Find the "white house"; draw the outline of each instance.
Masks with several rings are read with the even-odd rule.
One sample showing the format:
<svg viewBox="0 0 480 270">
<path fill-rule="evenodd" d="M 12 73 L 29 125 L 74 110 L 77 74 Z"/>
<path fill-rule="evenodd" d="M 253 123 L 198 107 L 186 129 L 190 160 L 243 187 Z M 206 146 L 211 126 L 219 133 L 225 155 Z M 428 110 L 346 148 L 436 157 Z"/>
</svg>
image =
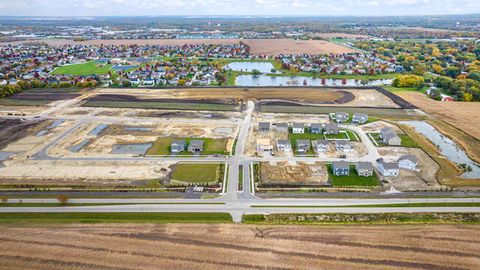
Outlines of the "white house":
<svg viewBox="0 0 480 270">
<path fill-rule="evenodd" d="M 292 145 L 290 140 L 278 140 L 277 143 L 277 149 L 280 151 L 286 152 L 290 152 L 292 149 Z"/>
<path fill-rule="evenodd" d="M 418 164 L 418 160 L 415 156 L 411 155 L 405 155 L 401 157 L 400 157 L 398 161 L 398 166 L 401 168 L 411 170 L 416 170 Z"/>
<path fill-rule="evenodd" d="M 294 123 L 292 126 L 292 132 L 295 134 L 304 134 L 305 130 L 305 124 L 301 123 Z"/>
<path fill-rule="evenodd" d="M 377 165 L 378 171 L 379 171 L 381 175 L 388 177 L 397 176 L 399 175 L 399 168 L 398 163 L 388 163 L 383 160 L 384 159 L 379 159 Z"/>
</svg>

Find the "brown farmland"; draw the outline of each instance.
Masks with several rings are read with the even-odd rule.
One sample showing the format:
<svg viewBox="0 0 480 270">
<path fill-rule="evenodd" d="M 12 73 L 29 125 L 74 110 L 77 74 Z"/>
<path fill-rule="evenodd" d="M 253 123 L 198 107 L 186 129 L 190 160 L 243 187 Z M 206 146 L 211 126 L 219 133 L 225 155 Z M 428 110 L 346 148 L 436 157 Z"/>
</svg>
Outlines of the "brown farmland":
<svg viewBox="0 0 480 270">
<path fill-rule="evenodd" d="M 47 40 L 38 40 L 54 46 L 61 46 L 67 44 L 102 45 L 164 45 L 205 44 L 236 44 L 240 42 L 243 42 L 250 46 L 252 54 L 257 55 L 301 54 L 305 53 L 308 54 L 340 54 L 354 52 L 359 52 L 355 50 L 344 46 L 321 40 L 304 40 L 282 39 L 247 39 L 243 40 L 237 39 L 154 39 L 143 40 L 141 39 L 135 40 L 99 40 L 77 41 L 62 39 L 49 39 Z M 24 42 L 15 42 L 10 44 L 26 43 Z"/>
<path fill-rule="evenodd" d="M 416 92 L 399 92 L 398 95 L 429 114 L 437 118 L 431 122 L 443 133 L 452 138 L 462 146 L 472 158 L 479 162 L 480 162 L 480 118 L 477 116 L 480 111 L 480 103 L 476 102 L 443 102 L 432 100 L 423 94 Z M 447 124 L 441 121 L 445 121 Z"/>
<path fill-rule="evenodd" d="M 119 269 L 123 270 L 136 269 L 383 269 L 480 269 L 480 233 L 476 225 L 385 226 L 256 226 L 221 224 L 144 224 L 140 225 L 126 224 L 75 224 L 73 225 L 55 225 L 28 227 L 5 225 L 0 231 L 2 246 L 0 250 L 0 263 L 3 269 Z"/>
</svg>

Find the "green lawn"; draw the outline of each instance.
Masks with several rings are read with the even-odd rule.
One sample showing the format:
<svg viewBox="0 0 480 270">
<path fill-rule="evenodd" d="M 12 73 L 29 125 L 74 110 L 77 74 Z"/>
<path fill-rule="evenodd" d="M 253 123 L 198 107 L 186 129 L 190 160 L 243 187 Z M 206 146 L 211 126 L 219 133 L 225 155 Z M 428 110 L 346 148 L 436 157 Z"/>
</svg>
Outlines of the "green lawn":
<svg viewBox="0 0 480 270">
<path fill-rule="evenodd" d="M 406 134 L 400 134 L 399 136 L 401 139 L 401 146 L 411 148 L 418 148 L 420 147 L 416 141 L 415 141 Z"/>
<path fill-rule="evenodd" d="M 76 64 L 58 67 L 51 73 L 54 75 L 84 75 L 84 76 L 93 74 L 100 75 L 106 74 L 109 72 L 112 65 L 108 64 L 100 64 L 94 61 L 84 63 L 80 64 Z"/>
<path fill-rule="evenodd" d="M 204 150 L 201 154 L 210 155 L 216 154 L 229 155 L 227 148 L 228 139 L 199 138 L 198 140 L 203 140 L 204 144 Z M 155 141 L 151 147 L 147 150 L 146 155 L 170 155 L 171 151 L 170 147 L 172 142 L 177 139 L 172 137 L 160 137 Z M 195 138 L 178 138 L 179 139 L 184 139 L 188 145 L 191 140 L 195 140 Z M 192 153 L 186 151 L 179 154 L 180 155 L 192 155 Z"/>
<path fill-rule="evenodd" d="M 27 99 L 21 99 L 7 98 L 3 98 L 5 99 L 0 99 L 0 105 L 9 106 L 43 106 L 48 104 L 54 102 L 54 100 L 45 100 L 37 99 L 33 100 Z"/>
<path fill-rule="evenodd" d="M 374 145 L 380 147 L 387 146 L 387 145 L 383 143 L 382 139 L 380 137 L 380 133 L 367 133 L 367 135 Z M 377 144 L 374 143 L 376 142 Z"/>
<path fill-rule="evenodd" d="M 306 128 L 305 129 L 305 133 L 303 134 L 295 134 L 290 131 L 288 135 L 288 139 L 293 140 L 313 140 L 324 139 L 324 137 L 322 133 L 318 134 L 309 133 L 308 130 L 310 129 Z"/>
<path fill-rule="evenodd" d="M 418 148 L 420 147 L 416 141 L 415 141 L 406 134 L 401 134 L 397 135 L 401 138 L 401 145 L 402 147 L 413 148 Z M 387 144 L 383 143 L 382 139 L 380 137 L 380 133 L 371 133 L 367 134 L 367 136 L 369 135 L 374 138 L 372 139 L 378 143 L 378 147 L 383 147 L 388 146 Z M 372 140 L 370 137 L 370 136 L 369 137 L 370 139 L 371 140 Z"/>
<path fill-rule="evenodd" d="M 181 182 L 186 183 L 213 183 L 218 182 L 223 180 L 223 174 L 224 164 L 198 164 L 182 163 L 178 163 L 175 167 L 171 177 L 172 180 Z"/>
<path fill-rule="evenodd" d="M 327 165 L 327 167 L 332 186 L 337 187 L 374 187 L 379 186 L 379 182 L 377 176 L 374 171 L 374 175 L 370 177 L 365 177 L 357 175 L 354 164 L 350 166 L 350 176 L 337 176 L 333 174 L 332 165 Z"/>
<path fill-rule="evenodd" d="M 168 102 L 147 102 L 149 101 L 141 102 L 119 101 L 88 101 L 81 106 L 86 107 L 94 107 L 117 108 L 130 108 L 147 109 L 170 110 L 183 110 L 206 111 L 234 111 L 238 110 L 238 106 L 234 104 L 219 104 L 197 103 L 186 103 L 178 102 L 180 103 Z"/>
<path fill-rule="evenodd" d="M 67 212 L 65 213 L 0 213 L 0 223 L 13 223 L 17 224 L 28 223 L 228 223 L 232 222 L 230 214 L 224 213 L 83 213 Z"/>
<path fill-rule="evenodd" d="M 325 139 L 334 140 L 346 140 L 350 137 L 347 136 L 347 133 L 340 132 L 339 134 L 325 134 Z"/>
</svg>

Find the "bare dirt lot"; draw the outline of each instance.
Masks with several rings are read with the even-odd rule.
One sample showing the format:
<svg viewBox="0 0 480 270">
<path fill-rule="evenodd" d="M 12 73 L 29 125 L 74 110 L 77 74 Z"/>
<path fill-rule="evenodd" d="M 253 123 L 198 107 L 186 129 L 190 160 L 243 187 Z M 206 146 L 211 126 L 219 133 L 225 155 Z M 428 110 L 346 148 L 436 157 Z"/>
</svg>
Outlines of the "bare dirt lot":
<svg viewBox="0 0 480 270">
<path fill-rule="evenodd" d="M 313 165 L 309 165 L 304 163 L 290 164 L 286 162 L 282 162 L 272 165 L 267 162 L 261 163 L 261 178 L 263 184 L 302 184 L 313 185 L 326 184 L 328 180 L 328 174 L 326 166 L 322 163 L 318 162 Z"/>
<path fill-rule="evenodd" d="M 198 100 L 246 100 L 269 101 L 273 102 L 278 101 L 290 101 L 308 104 L 322 104 L 322 106 L 348 106 L 369 107 L 392 108 L 400 108 L 391 99 L 374 89 L 361 89 L 363 90 L 347 89 L 317 88 L 192 88 L 156 90 L 146 89 L 130 89 L 102 88 L 97 91 L 101 95 L 133 95 L 139 99 L 175 99 Z"/>
<path fill-rule="evenodd" d="M 243 40 L 237 39 L 174 39 L 124 40 L 99 40 L 77 41 L 62 39 L 49 39 L 47 40 L 38 40 L 44 42 L 45 42 L 53 46 L 61 46 L 67 44 L 100 45 L 164 45 L 205 44 L 237 44 L 241 41 L 249 45 L 251 49 L 250 52 L 255 55 L 267 55 L 290 54 L 331 54 L 340 54 L 354 52 L 358 52 L 356 50 L 329 42 L 321 40 L 304 40 L 282 39 L 247 39 Z M 24 42 L 15 42 L 10 44 L 26 43 Z"/>
<path fill-rule="evenodd" d="M 0 252 L 0 263 L 3 270 L 18 269 L 117 269 L 121 270 L 156 269 L 359 269 L 479 269 L 480 235 L 477 225 L 436 225 L 420 226 L 414 225 L 388 226 L 260 226 L 217 224 L 81 224 L 71 225 L 49 225 L 30 227 L 14 225 L 5 225 L 1 227 L 0 234 L 2 245 Z"/>
<path fill-rule="evenodd" d="M 426 95 L 416 92 L 400 92 L 397 94 L 427 113 L 437 117 L 473 136 L 480 139 L 480 117 L 472 117 L 472 113 L 476 112 L 480 112 L 480 103 L 476 102 L 444 102 L 436 101 L 427 97 Z"/>
</svg>

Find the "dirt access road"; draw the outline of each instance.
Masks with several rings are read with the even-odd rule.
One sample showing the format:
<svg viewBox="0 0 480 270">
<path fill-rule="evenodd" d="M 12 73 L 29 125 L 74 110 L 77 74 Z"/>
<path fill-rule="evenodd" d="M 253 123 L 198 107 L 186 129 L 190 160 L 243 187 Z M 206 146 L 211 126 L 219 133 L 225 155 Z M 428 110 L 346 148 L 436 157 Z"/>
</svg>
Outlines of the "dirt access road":
<svg viewBox="0 0 480 270">
<path fill-rule="evenodd" d="M 285 269 L 478 269 L 480 265 L 480 234 L 476 225 L 446 225 L 360 226 L 262 226 L 219 224 L 80 224 L 82 225 L 48 225 L 31 227 L 7 225 L 1 226 L 0 237 L 2 244 L 0 251 L 0 263 L 3 269 L 123 269 Z"/>
</svg>

